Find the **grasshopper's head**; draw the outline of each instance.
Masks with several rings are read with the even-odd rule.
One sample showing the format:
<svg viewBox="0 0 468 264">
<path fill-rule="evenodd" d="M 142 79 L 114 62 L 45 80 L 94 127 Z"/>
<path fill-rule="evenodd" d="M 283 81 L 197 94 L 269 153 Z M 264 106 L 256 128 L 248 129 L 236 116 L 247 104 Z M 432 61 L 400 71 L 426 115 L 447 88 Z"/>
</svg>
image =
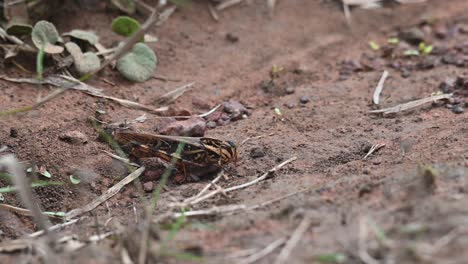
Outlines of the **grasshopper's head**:
<svg viewBox="0 0 468 264">
<path fill-rule="evenodd" d="M 234 161 L 232 162 L 237 163 L 238 159 L 238 155 L 237 148 L 234 142 L 230 141 L 225 142 L 227 143 L 225 149 L 226 147 L 226 152 L 229 153 L 230 157 L 228 161 Z"/>
</svg>

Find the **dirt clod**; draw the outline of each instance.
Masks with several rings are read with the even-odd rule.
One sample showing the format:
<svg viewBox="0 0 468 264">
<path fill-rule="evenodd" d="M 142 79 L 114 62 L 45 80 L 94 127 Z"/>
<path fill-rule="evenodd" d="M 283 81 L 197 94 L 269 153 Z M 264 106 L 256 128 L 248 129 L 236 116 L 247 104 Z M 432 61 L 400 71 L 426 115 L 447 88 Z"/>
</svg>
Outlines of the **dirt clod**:
<svg viewBox="0 0 468 264">
<path fill-rule="evenodd" d="M 246 107 L 238 101 L 232 99 L 223 104 L 224 110 L 225 112 L 229 114 L 229 118 L 233 121 L 235 121 L 241 119 L 243 115 L 248 115 L 248 111 Z"/>
<path fill-rule="evenodd" d="M 172 122 L 161 128 L 160 127 L 159 133 L 165 135 L 183 136 L 187 136 L 200 137 L 204 135 L 206 130 L 206 125 L 205 120 L 199 117 L 192 117 L 192 118 L 185 120 Z"/>
<path fill-rule="evenodd" d="M 304 95 L 305 96 L 301 96 L 299 99 L 300 103 L 303 104 L 307 104 L 310 100 L 308 96 Z"/>
<path fill-rule="evenodd" d="M 154 183 L 151 181 L 147 182 L 146 181 L 143 185 L 143 190 L 148 193 L 153 191 L 154 189 Z"/>
<path fill-rule="evenodd" d="M 206 124 L 207 128 L 212 129 L 216 128 L 217 125 L 216 122 L 212 121 L 208 121 Z"/>
<path fill-rule="evenodd" d="M 86 135 L 79 131 L 68 131 L 59 135 L 59 139 L 68 143 L 73 144 L 84 144 L 88 142 L 88 138 Z"/>
<path fill-rule="evenodd" d="M 19 137 L 18 136 L 18 131 L 17 129 L 12 127 L 11 129 L 10 127 L 10 137 L 15 138 Z"/>
<path fill-rule="evenodd" d="M 459 106 L 461 105 L 456 105 L 454 106 L 453 106 L 451 110 L 452 110 L 453 113 L 458 114 L 462 114 L 464 111 L 463 107 Z"/>
<path fill-rule="evenodd" d="M 235 43 L 239 41 L 239 37 L 231 33 L 227 33 L 226 36 L 226 40 L 227 40 L 232 43 Z"/>
<path fill-rule="evenodd" d="M 286 93 L 289 94 L 293 94 L 295 92 L 295 88 L 291 86 L 288 86 L 286 89 Z"/>
<path fill-rule="evenodd" d="M 412 27 L 412 28 L 401 31 L 399 35 L 400 39 L 404 40 L 409 43 L 413 45 L 417 45 L 425 40 L 425 36 L 424 32 L 420 29 L 416 27 Z"/>
<path fill-rule="evenodd" d="M 264 148 L 260 147 L 255 147 L 250 150 L 250 157 L 255 158 L 253 159 L 263 157 L 266 155 L 265 150 Z"/>
</svg>

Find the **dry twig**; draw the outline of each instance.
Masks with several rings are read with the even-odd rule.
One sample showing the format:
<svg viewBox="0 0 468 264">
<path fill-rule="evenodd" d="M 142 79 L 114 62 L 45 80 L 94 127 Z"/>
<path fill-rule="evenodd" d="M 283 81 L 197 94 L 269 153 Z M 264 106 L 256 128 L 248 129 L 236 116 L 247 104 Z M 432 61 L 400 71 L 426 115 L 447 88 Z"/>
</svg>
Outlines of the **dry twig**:
<svg viewBox="0 0 468 264">
<path fill-rule="evenodd" d="M 65 215 L 65 219 L 71 219 L 76 217 L 84 213 L 88 212 L 92 210 L 119 192 L 123 187 L 137 178 L 145 171 L 145 167 L 140 167 L 140 168 L 131 173 L 123 179 L 118 183 L 109 189 L 99 197 L 88 204 L 80 208 L 72 210 Z"/>
<path fill-rule="evenodd" d="M 222 193 L 226 194 L 230 192 L 245 188 L 246 188 L 259 182 L 264 180 L 277 171 L 289 163 L 297 159 L 297 157 L 293 157 L 289 159 L 276 166 L 256 179 L 246 183 L 228 188 L 226 189 L 218 189 L 211 192 L 187 203 L 184 203 L 176 204 L 176 206 L 185 207 L 193 205 L 199 203 L 216 195 L 220 193 Z"/>
<path fill-rule="evenodd" d="M 216 10 L 220 11 L 233 6 L 241 3 L 244 0 L 226 0 L 215 7 L 216 9 Z"/>
<path fill-rule="evenodd" d="M 281 238 L 274 241 L 261 250 L 240 261 L 241 264 L 249 264 L 254 263 L 262 258 L 266 256 L 282 245 L 286 242 L 286 238 Z"/>
<path fill-rule="evenodd" d="M 286 262 L 288 258 L 292 251 L 300 240 L 304 234 L 313 222 L 311 218 L 307 216 L 306 215 L 298 226 L 294 231 L 289 240 L 287 241 L 285 246 L 280 253 L 274 263 L 277 264 L 281 264 Z"/>
<path fill-rule="evenodd" d="M 381 148 L 386 146 L 386 144 L 382 143 L 378 143 L 373 145 L 372 146 L 369 150 L 367 154 L 362 158 L 365 159 L 371 155 L 373 153 Z"/>
<path fill-rule="evenodd" d="M 369 111 L 369 113 L 376 114 L 383 113 L 384 115 L 389 114 L 397 113 L 403 111 L 414 108 L 427 103 L 432 102 L 443 99 L 447 99 L 451 98 L 454 94 L 441 94 L 443 95 L 438 95 L 432 96 L 402 104 L 393 107 L 382 109 Z"/>
<path fill-rule="evenodd" d="M 383 89 L 383 86 L 385 81 L 388 76 L 388 71 L 385 70 L 382 75 L 378 83 L 378 84 L 375 89 L 373 96 L 373 103 L 377 105 L 379 104 L 379 101 L 380 95 Z"/>
<path fill-rule="evenodd" d="M 173 102 L 179 97 L 182 95 L 193 86 L 194 82 L 187 84 L 173 90 L 161 96 L 155 100 L 155 103 L 160 105 L 163 104 L 168 104 Z"/>
</svg>

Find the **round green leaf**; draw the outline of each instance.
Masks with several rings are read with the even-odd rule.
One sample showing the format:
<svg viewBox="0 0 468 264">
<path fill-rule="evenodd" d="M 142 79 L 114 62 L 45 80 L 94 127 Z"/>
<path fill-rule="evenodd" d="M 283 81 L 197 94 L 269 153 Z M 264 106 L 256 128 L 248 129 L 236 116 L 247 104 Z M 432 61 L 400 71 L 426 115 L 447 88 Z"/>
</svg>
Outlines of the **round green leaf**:
<svg viewBox="0 0 468 264">
<path fill-rule="evenodd" d="M 92 72 L 100 68 L 100 61 L 98 57 L 95 53 L 91 52 L 87 52 L 83 54 L 79 46 L 75 43 L 71 42 L 66 42 L 65 46 L 67 50 L 71 55 L 74 61 L 74 64 L 77 71 L 80 75 L 84 75 Z"/>
<path fill-rule="evenodd" d="M 118 34 L 126 37 L 130 36 L 134 33 L 139 30 L 140 26 L 140 23 L 134 19 L 130 17 L 126 16 L 120 16 L 116 18 L 113 21 L 111 26 L 113 31 Z"/>
<path fill-rule="evenodd" d="M 64 48 L 60 46 L 54 45 L 59 39 L 58 33 L 55 27 L 52 23 L 44 21 L 37 22 L 32 30 L 31 36 L 34 44 L 39 50 L 43 48 L 46 53 L 54 54 L 63 52 Z"/>
<path fill-rule="evenodd" d="M 115 6 L 120 10 L 128 14 L 132 14 L 135 13 L 136 8 L 134 0 L 111 0 L 111 3 Z"/>
<path fill-rule="evenodd" d="M 85 41 L 91 44 L 91 45 L 95 45 L 99 40 L 98 36 L 93 32 L 75 29 L 69 32 L 63 34 L 63 36 L 70 36 L 70 37 Z"/>
<path fill-rule="evenodd" d="M 138 43 L 134 45 L 131 51 L 118 60 L 116 66 L 119 72 L 127 79 L 131 81 L 138 82 L 143 82 L 149 79 L 153 75 L 156 68 L 157 58 L 155 54 L 146 44 L 142 43 Z"/>
<path fill-rule="evenodd" d="M 17 23 L 13 24 L 9 24 L 6 30 L 6 32 L 10 35 L 18 36 L 22 36 L 31 34 L 32 30 L 32 26 L 28 24 L 24 24 Z"/>
<path fill-rule="evenodd" d="M 73 184 L 75 184 L 75 185 L 80 183 L 81 181 L 79 178 L 73 175 L 70 175 L 69 178 L 70 178 L 70 182 Z"/>
</svg>

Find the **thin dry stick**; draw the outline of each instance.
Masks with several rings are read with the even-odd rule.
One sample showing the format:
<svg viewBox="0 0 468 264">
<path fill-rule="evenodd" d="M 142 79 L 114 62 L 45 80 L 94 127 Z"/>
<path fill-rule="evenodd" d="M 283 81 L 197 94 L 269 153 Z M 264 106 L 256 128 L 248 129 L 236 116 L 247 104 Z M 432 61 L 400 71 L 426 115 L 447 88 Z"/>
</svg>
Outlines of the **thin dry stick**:
<svg viewBox="0 0 468 264">
<path fill-rule="evenodd" d="M 208 3 L 208 9 L 210 14 L 213 19 L 217 22 L 219 21 L 219 15 L 218 15 L 216 10 L 212 4 L 210 3 Z"/>
<path fill-rule="evenodd" d="M 60 88 L 42 98 L 33 105 L 19 108 L 12 109 L 0 112 L 0 116 L 15 114 L 23 112 L 30 111 L 39 107 L 63 93 L 67 90 L 69 89 L 67 88 Z"/>
<path fill-rule="evenodd" d="M 226 193 L 234 191 L 240 189 L 246 188 L 259 182 L 265 179 L 273 173 L 280 169 L 284 166 L 293 161 L 297 159 L 297 157 L 293 157 L 289 159 L 276 166 L 272 169 L 265 173 L 261 176 L 249 182 L 222 190 L 219 189 L 211 192 L 192 201 L 187 204 L 183 203 L 179 205 L 183 207 L 190 205 L 193 205 L 210 198 L 219 193 Z"/>
<path fill-rule="evenodd" d="M 363 158 L 364 159 L 365 159 L 371 155 L 373 153 L 381 148 L 386 146 L 386 144 L 382 143 L 378 143 L 373 145 L 372 146 L 368 152 Z"/>
<path fill-rule="evenodd" d="M 24 170 L 23 166 L 12 154 L 0 157 L 0 167 L 5 166 L 10 174 L 14 176 L 13 179 L 21 198 L 26 206 L 28 207 L 34 219 L 40 228 L 44 230 L 48 233 L 49 224 L 46 217 L 42 213 L 39 206 L 36 202 L 36 200 L 33 196 L 31 186 L 28 180 Z"/>
<path fill-rule="evenodd" d="M 221 107 L 221 104 L 219 104 L 212 109 L 205 113 L 201 114 L 198 115 L 198 116 L 203 118 L 208 116 L 213 113 L 220 107 Z"/>
<path fill-rule="evenodd" d="M 288 241 L 287 241 L 285 246 L 280 253 L 277 258 L 275 262 L 275 264 L 281 264 L 286 262 L 288 258 L 292 251 L 300 240 L 304 234 L 313 222 L 311 218 L 307 216 L 305 216 L 301 222 L 295 230 Z"/>
<path fill-rule="evenodd" d="M 269 136 L 271 136 L 275 135 L 275 133 L 271 133 L 266 135 L 261 135 L 253 137 L 249 137 L 243 140 L 239 146 L 240 147 L 244 145 L 246 143 L 251 140 L 258 139 Z"/>
<path fill-rule="evenodd" d="M 31 210 L 26 209 L 6 204 L 0 204 L 0 210 L 4 210 L 9 211 L 25 216 L 33 216 Z M 42 214 L 52 218 L 62 219 L 62 217 L 57 216 L 53 215 L 43 212 Z"/>
<path fill-rule="evenodd" d="M 103 62 L 99 68 L 88 75 L 91 76 L 95 75 L 97 73 L 114 61 L 117 60 L 131 50 L 133 46 L 141 40 L 144 36 L 144 35 L 156 22 L 158 20 L 157 9 L 155 8 L 145 22 L 137 32 L 133 34 L 130 38 L 126 40 L 122 47 L 117 50 L 110 58 Z"/>
<path fill-rule="evenodd" d="M 215 7 L 216 9 L 216 10 L 220 11 L 238 4 L 242 2 L 244 0 L 229 0 L 225 1 L 221 3 Z"/>
<path fill-rule="evenodd" d="M 192 216 L 211 215 L 216 215 L 228 212 L 231 212 L 239 210 L 246 210 L 248 206 L 240 204 L 242 205 L 233 205 L 219 206 L 215 206 L 211 208 L 203 210 L 197 210 L 180 213 L 177 213 L 173 214 L 172 218 L 177 218 L 183 216 L 188 217 Z"/>
<path fill-rule="evenodd" d="M 281 238 L 274 241 L 258 252 L 257 252 L 254 254 L 253 254 L 241 261 L 240 260 L 240 264 L 250 264 L 255 262 L 266 256 L 282 245 L 286 242 L 286 239 L 285 238 Z"/>
<path fill-rule="evenodd" d="M 273 15 L 276 3 L 276 0 L 267 0 L 267 4 L 269 11 L 271 17 Z"/>
<path fill-rule="evenodd" d="M 183 203 L 189 203 L 189 202 L 194 200 L 202 195 L 207 191 L 223 177 L 224 172 L 222 169 L 217 176 L 196 195 L 188 198 L 183 201 Z"/>
<path fill-rule="evenodd" d="M 375 89 L 373 96 L 373 103 L 377 105 L 379 104 L 379 101 L 380 95 L 383 89 L 384 83 L 388 76 L 388 71 L 385 70 L 382 75 L 378 83 L 378 84 Z"/>
<path fill-rule="evenodd" d="M 160 104 L 168 104 L 174 101 L 192 87 L 195 82 L 193 82 L 188 84 L 187 84 L 173 90 L 159 97 L 155 100 L 155 103 Z"/>
<path fill-rule="evenodd" d="M 72 210 L 65 215 L 65 219 L 71 219 L 76 217 L 84 213 L 88 212 L 92 210 L 119 192 L 123 187 L 137 178 L 142 174 L 146 167 L 141 167 L 136 170 L 123 179 L 118 183 L 109 189 L 99 197 L 88 204 L 80 208 Z"/>
<path fill-rule="evenodd" d="M 367 225 L 367 221 L 368 222 L 366 217 L 361 216 L 359 222 L 359 246 L 358 244 L 359 250 L 359 258 L 366 264 L 378 264 L 379 262 L 369 255 L 366 248 L 366 241 L 368 233 Z"/>
<path fill-rule="evenodd" d="M 74 224 L 79 221 L 80 218 L 79 218 L 55 225 L 50 227 L 49 230 L 52 231 L 58 230 L 64 227 Z M 28 237 L 33 238 L 39 237 L 45 233 L 44 230 L 41 230 L 37 231 L 28 235 Z"/>
<path fill-rule="evenodd" d="M 396 113 L 410 109 L 414 108 L 421 105 L 431 102 L 434 102 L 438 100 L 451 98 L 454 94 L 441 94 L 443 95 L 438 95 L 432 96 L 402 104 L 393 107 L 382 109 L 369 111 L 369 113 L 375 114 L 382 113 L 385 115 L 388 114 Z"/>
<path fill-rule="evenodd" d="M 136 167 L 140 167 L 141 166 L 135 163 L 129 161 L 131 160 L 124 158 L 112 153 L 105 150 L 102 150 L 102 152 L 103 152 L 109 156 L 128 165 Z"/>
</svg>

